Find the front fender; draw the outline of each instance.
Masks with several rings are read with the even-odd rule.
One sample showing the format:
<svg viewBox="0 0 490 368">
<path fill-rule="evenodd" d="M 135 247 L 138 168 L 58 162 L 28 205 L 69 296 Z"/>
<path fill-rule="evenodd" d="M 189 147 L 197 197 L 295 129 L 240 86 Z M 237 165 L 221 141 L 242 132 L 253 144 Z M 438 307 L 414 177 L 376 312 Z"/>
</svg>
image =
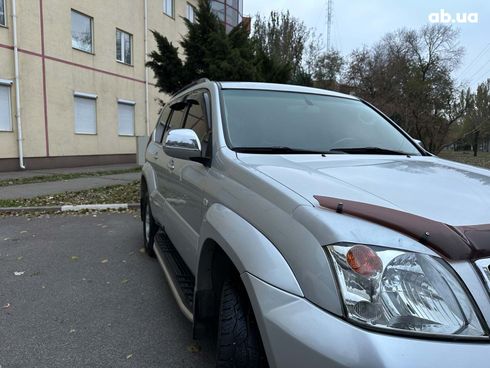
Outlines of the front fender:
<svg viewBox="0 0 490 368">
<path fill-rule="evenodd" d="M 283 290 L 303 298 L 303 293 L 290 267 L 282 255 L 274 245 L 260 232 L 248 222 L 230 209 L 220 204 L 213 204 L 206 212 L 200 234 L 198 254 L 201 256 L 197 264 L 201 264 L 202 249 L 207 239 L 212 239 L 217 243 L 232 261 L 240 274 L 246 272 L 251 274 L 265 282 Z"/>
<path fill-rule="evenodd" d="M 142 176 L 145 180 L 147 185 L 148 194 L 151 195 L 156 189 L 156 180 L 154 171 L 151 165 L 147 162 L 146 161 L 142 168 Z"/>
</svg>

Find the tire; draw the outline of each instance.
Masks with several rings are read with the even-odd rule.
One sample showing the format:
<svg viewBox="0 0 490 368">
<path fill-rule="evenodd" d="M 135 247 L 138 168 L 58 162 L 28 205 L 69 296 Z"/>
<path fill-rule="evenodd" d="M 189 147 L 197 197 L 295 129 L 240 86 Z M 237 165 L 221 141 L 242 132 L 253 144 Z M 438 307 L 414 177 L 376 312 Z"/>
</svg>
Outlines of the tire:
<svg viewBox="0 0 490 368">
<path fill-rule="evenodd" d="M 217 368 L 251 368 L 268 367 L 267 363 L 262 345 L 258 328 L 251 306 L 245 291 L 239 281 L 226 280 L 223 284 L 220 305 L 217 338 Z"/>
<path fill-rule="evenodd" d="M 148 194 L 146 193 L 144 198 L 142 202 L 142 206 L 141 211 L 142 209 L 143 226 L 144 246 L 145 250 L 148 255 L 152 257 L 156 257 L 155 252 L 153 248 L 155 240 L 155 235 L 158 230 L 158 226 L 155 221 L 152 215 L 150 205 Z"/>
</svg>

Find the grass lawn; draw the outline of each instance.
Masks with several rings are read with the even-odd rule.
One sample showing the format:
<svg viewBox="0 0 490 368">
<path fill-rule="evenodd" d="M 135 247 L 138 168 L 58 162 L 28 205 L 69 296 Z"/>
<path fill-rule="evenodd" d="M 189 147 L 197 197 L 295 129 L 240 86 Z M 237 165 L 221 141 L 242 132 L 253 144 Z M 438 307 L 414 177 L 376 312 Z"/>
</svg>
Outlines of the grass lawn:
<svg viewBox="0 0 490 368">
<path fill-rule="evenodd" d="M 71 173 L 67 174 L 49 175 L 36 176 L 32 177 L 21 178 L 0 180 L 0 187 L 4 186 L 25 184 L 45 182 L 61 181 L 79 178 L 90 177 L 94 177 L 127 173 L 142 171 L 140 168 L 131 168 L 129 169 L 111 170 L 91 172 Z"/>
<path fill-rule="evenodd" d="M 104 187 L 74 192 L 68 192 L 54 195 L 42 196 L 26 199 L 0 200 L 0 207 L 25 207 L 48 206 L 74 205 L 89 204 L 102 204 L 125 203 L 139 203 L 140 197 L 140 185 L 139 180 L 129 184 Z"/>
<path fill-rule="evenodd" d="M 450 160 L 466 164 L 483 167 L 489 169 L 490 169 L 490 152 L 478 152 L 477 158 L 473 156 L 473 152 L 465 151 L 457 151 L 443 150 L 438 156 L 441 158 Z"/>
</svg>

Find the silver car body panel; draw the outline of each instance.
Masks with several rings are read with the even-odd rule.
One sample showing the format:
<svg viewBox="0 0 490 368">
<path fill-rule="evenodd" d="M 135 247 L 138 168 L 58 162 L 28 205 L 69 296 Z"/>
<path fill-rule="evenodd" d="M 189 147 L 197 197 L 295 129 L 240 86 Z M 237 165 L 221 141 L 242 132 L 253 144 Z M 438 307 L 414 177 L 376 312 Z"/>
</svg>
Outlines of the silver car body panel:
<svg viewBox="0 0 490 368">
<path fill-rule="evenodd" d="M 155 174 L 153 169 L 147 160 L 143 166 L 142 169 L 142 175 L 145 179 L 147 184 L 147 188 L 149 192 L 150 193 L 154 193 L 156 189 L 156 183 Z"/>
<path fill-rule="evenodd" d="M 347 199 L 396 209 L 456 226 L 463 225 L 473 225 L 490 223 L 490 171 L 433 157 L 419 156 L 333 155 L 268 155 L 238 154 L 239 159 L 246 164 L 269 176 L 302 196 L 315 206 L 319 203 L 312 196 L 319 195 Z"/>
<path fill-rule="evenodd" d="M 367 367 L 386 368 L 430 368 L 442 366 L 446 368 L 477 367 L 487 366 L 490 353 L 490 343 L 445 341 L 421 339 L 384 334 L 365 330 L 355 326 L 336 316 L 327 313 L 305 299 L 293 295 L 273 287 L 249 274 L 242 274 L 241 278 L 247 288 L 260 329 L 270 368 L 294 368 L 298 367 L 319 368 L 363 368 Z"/>
<path fill-rule="evenodd" d="M 255 90 L 269 91 L 290 92 L 312 94 L 346 98 L 356 100 L 360 100 L 357 97 L 333 91 L 314 88 L 295 85 L 289 85 L 269 83 L 240 82 L 220 82 L 221 88 L 225 90 L 228 89 Z"/>
<path fill-rule="evenodd" d="M 488 291 L 490 292 L 490 258 L 484 258 L 486 259 L 481 259 L 475 262 L 477 268 L 479 269 L 480 275 L 486 286 Z"/>
<path fill-rule="evenodd" d="M 485 288 L 485 284 L 474 265 L 468 262 L 462 261 L 454 262 L 450 261 L 449 263 L 462 280 L 464 284 L 468 286 L 468 291 L 472 296 L 480 310 L 483 317 L 486 321 L 490 321 L 490 295 Z"/>
<path fill-rule="evenodd" d="M 201 238 L 201 248 L 207 239 L 212 239 L 220 245 L 221 249 L 225 252 L 235 265 L 239 273 L 247 272 L 264 281 L 278 288 L 301 297 L 303 296 L 301 289 L 290 267 L 278 250 L 269 240 L 254 227 L 237 214 L 224 206 L 219 204 L 213 204 L 206 213 L 206 215 L 200 232 Z"/>
</svg>

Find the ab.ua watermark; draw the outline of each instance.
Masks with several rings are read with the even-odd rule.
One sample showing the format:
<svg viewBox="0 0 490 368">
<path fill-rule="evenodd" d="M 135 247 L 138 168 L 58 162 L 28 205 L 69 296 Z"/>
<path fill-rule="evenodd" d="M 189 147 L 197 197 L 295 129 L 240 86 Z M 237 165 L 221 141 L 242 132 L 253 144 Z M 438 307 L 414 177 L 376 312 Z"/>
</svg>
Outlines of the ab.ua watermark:
<svg viewBox="0 0 490 368">
<path fill-rule="evenodd" d="M 462 24 L 471 23 L 475 24 L 479 22 L 479 15 L 477 12 L 467 13 L 457 13 L 453 14 L 446 12 L 443 8 L 438 12 L 430 13 L 428 17 L 429 22 L 434 23 L 455 23 Z"/>
</svg>

